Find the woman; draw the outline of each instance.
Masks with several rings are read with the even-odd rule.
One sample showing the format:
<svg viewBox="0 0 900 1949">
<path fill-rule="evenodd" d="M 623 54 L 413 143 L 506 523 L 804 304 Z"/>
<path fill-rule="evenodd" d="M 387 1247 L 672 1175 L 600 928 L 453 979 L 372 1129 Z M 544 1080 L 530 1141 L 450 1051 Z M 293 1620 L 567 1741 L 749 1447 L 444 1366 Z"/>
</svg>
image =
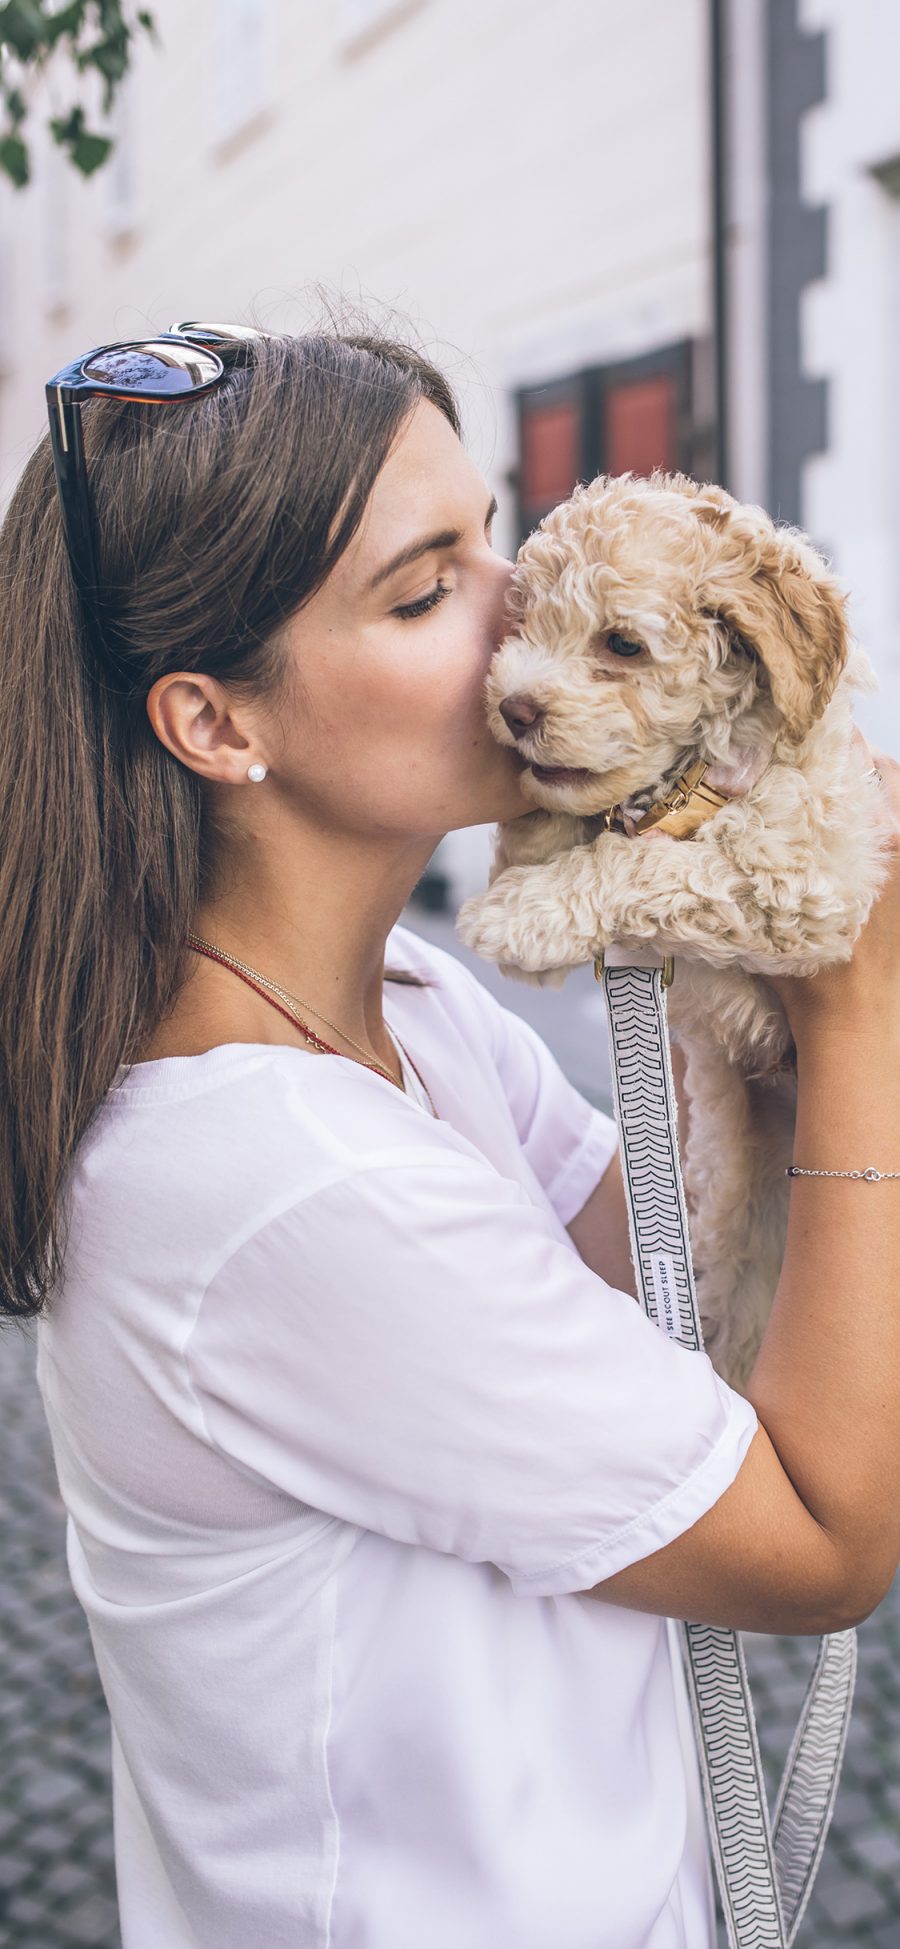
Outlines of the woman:
<svg viewBox="0 0 900 1949">
<path fill-rule="evenodd" d="M 489 490 L 460 443 L 456 409 L 443 377 L 406 347 L 332 331 L 218 347 L 226 372 L 204 395 L 167 405 L 98 398 L 83 415 L 104 626 L 77 605 L 46 443 L 29 460 L 3 527 L 6 651 L 2 665 L 2 1254 L 6 1311 L 39 1314 L 39 1377 L 68 1515 L 68 1565 L 89 1625 L 112 1720 L 117 1873 L 124 1949 L 709 1949 L 715 1938 L 698 1777 L 669 1618 L 816 1634 L 867 1616 L 888 1586 L 900 1553 L 899 1187 L 814 1177 L 793 1181 L 789 1242 L 777 1305 L 746 1400 L 650 1324 L 632 1298 L 614 1126 L 570 1089 L 541 1041 L 457 963 L 395 923 L 442 832 L 524 811 L 519 762 L 487 735 L 480 687 L 502 629 L 510 566 L 491 550 Z M 896 871 L 847 968 L 781 987 L 796 1032 L 801 1074 L 797 1161 L 813 1168 L 900 1167 L 900 1116 L 887 1058 L 900 1045 Z M 897 767 L 881 762 L 897 808 Z"/>
</svg>

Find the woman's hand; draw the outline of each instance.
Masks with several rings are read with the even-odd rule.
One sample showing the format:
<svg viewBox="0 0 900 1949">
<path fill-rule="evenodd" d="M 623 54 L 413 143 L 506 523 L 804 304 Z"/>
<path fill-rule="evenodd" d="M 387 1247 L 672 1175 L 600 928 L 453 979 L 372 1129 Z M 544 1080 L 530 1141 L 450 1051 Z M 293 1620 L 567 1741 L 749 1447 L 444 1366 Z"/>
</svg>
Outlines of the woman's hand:
<svg viewBox="0 0 900 1949">
<path fill-rule="evenodd" d="M 882 775 L 888 817 L 892 827 L 890 876 L 876 900 L 854 947 L 850 961 L 828 967 L 811 977 L 765 977 L 782 1001 L 795 1039 L 809 1028 L 841 1029 L 851 1033 L 868 1033 L 891 1027 L 900 1034 L 900 763 L 883 753 L 873 749 L 856 726 L 852 734 Z"/>
</svg>

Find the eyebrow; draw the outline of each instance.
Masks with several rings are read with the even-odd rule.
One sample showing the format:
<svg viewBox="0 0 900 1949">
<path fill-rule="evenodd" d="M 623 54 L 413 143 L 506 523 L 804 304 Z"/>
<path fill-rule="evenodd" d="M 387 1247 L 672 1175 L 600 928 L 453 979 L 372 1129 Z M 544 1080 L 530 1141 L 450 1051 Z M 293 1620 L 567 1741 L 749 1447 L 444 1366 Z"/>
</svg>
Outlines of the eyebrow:
<svg viewBox="0 0 900 1949">
<path fill-rule="evenodd" d="M 400 551 L 379 569 L 368 585 L 367 592 L 371 592 L 400 569 L 411 564 L 429 552 L 449 549 L 459 543 L 463 535 L 463 529 L 448 529 L 423 538 Z M 486 527 L 498 509 L 497 498 L 493 495 L 484 519 Z"/>
</svg>

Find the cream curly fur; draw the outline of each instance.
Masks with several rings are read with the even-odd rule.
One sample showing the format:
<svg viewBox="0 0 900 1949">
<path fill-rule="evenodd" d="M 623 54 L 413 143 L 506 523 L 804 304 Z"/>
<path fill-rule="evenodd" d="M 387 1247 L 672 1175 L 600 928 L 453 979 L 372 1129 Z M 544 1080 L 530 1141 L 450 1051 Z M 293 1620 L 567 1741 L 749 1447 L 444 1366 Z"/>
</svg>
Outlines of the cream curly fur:
<svg viewBox="0 0 900 1949">
<path fill-rule="evenodd" d="M 456 924 L 461 941 L 518 978 L 556 985 L 606 945 L 648 945 L 677 957 L 668 1008 L 674 1035 L 685 1048 L 691 1131 L 685 1166 L 700 1307 L 708 1355 L 731 1385 L 744 1389 L 768 1317 L 783 1255 L 796 1094 L 795 1053 L 784 1011 L 765 973 L 804 974 L 847 957 L 890 868 L 880 789 L 861 748 L 851 740 L 851 692 L 878 688 L 870 660 L 850 637 L 841 588 L 807 538 L 712 486 L 658 473 L 649 480 L 599 477 L 553 511 L 519 551 L 512 596 L 515 630 L 496 652 L 485 687 L 489 721 L 496 738 L 538 766 L 582 769 L 580 780 L 541 782 L 528 768 L 522 789 L 536 809 L 497 829 L 489 890 L 463 904 Z M 631 822 L 698 756 L 710 760 L 709 782 L 734 796 L 691 839 L 603 832 L 596 813 L 623 800 Z M 514 737 L 498 707 L 516 695 L 544 713 L 534 727 Z"/>
</svg>

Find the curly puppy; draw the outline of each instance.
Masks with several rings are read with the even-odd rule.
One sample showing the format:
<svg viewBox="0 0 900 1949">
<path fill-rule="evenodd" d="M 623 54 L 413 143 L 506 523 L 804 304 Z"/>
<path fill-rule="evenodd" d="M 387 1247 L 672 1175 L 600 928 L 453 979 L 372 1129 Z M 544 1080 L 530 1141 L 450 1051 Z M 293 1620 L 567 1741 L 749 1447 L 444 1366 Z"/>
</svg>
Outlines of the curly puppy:
<svg viewBox="0 0 900 1949">
<path fill-rule="evenodd" d="M 676 955 L 669 1009 L 674 1036 L 684 1046 L 691 1115 L 685 1172 L 706 1348 L 718 1371 L 738 1390 L 746 1385 L 768 1317 L 783 1255 L 796 1097 L 795 1053 L 786 1017 L 765 973 L 805 974 L 846 958 L 888 873 L 887 830 L 878 782 L 852 733 L 851 691 L 878 689 L 871 661 L 850 636 L 840 587 L 808 539 L 720 489 L 657 473 L 648 480 L 599 477 L 550 513 L 520 549 L 511 596 L 514 631 L 495 654 L 485 686 L 491 730 L 526 760 L 522 789 L 536 809 L 498 828 L 488 891 L 464 903 L 456 925 L 463 942 L 516 977 L 556 984 L 611 943 Z M 659 803 L 689 768 L 705 764 L 703 821 L 682 838 L 659 826 Z"/>
</svg>

